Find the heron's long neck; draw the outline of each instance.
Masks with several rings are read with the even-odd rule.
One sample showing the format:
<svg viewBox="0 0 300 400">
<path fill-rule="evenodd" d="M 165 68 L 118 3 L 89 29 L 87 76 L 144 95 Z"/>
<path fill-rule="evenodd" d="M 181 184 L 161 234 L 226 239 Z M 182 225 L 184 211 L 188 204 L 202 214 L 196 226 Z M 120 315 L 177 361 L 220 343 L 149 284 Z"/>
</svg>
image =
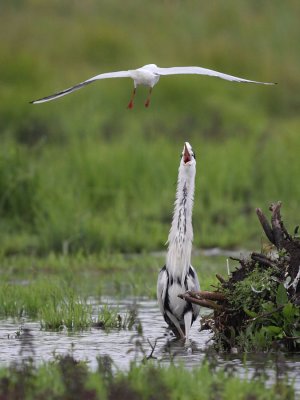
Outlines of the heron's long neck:
<svg viewBox="0 0 300 400">
<path fill-rule="evenodd" d="M 180 278 L 182 283 L 184 280 L 191 263 L 191 254 L 193 237 L 192 216 L 192 212 L 194 196 L 195 174 L 195 168 L 192 167 L 190 170 L 185 170 L 186 167 L 180 166 L 179 171 L 174 213 L 171 227 L 168 239 L 168 249 L 166 263 L 166 267 L 173 278 Z"/>
</svg>

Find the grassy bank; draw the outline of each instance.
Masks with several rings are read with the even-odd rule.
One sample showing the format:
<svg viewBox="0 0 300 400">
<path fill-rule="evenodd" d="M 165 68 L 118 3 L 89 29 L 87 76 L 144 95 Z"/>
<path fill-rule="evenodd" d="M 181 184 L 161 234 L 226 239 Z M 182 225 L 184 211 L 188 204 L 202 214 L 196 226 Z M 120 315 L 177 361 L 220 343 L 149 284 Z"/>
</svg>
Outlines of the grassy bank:
<svg viewBox="0 0 300 400">
<path fill-rule="evenodd" d="M 42 258 L 23 256 L 6 257 L 1 260 L 1 273 L 2 289 L 6 284 L 15 286 L 17 291 L 20 286 L 25 286 L 20 290 L 31 293 L 33 288 L 38 293 L 44 293 L 43 286 L 47 287 L 49 283 L 60 286 L 60 293 L 64 294 L 64 286 L 74 291 L 79 296 L 84 298 L 88 296 L 112 296 L 119 298 L 126 296 L 146 296 L 155 299 L 157 276 L 165 261 L 165 256 L 153 254 L 147 255 L 127 255 L 119 254 L 109 255 L 105 254 L 88 256 L 81 254 L 69 256 L 57 255 L 53 253 Z M 226 261 L 224 256 L 208 257 L 196 254 L 193 258 L 193 264 L 197 270 L 201 280 L 202 289 L 209 289 L 211 284 L 216 283 L 214 275 L 218 273 L 226 275 Z M 29 284 L 33 284 L 32 288 L 27 290 Z"/>
<path fill-rule="evenodd" d="M 252 211 L 257 206 L 267 206 L 272 200 L 283 200 L 287 223 L 298 225 L 299 171 L 300 120 L 297 114 L 300 57 L 298 50 L 299 25 L 296 17 L 299 13 L 299 4 L 293 0 L 286 3 L 241 4 L 231 1 L 200 5 L 193 1 L 183 5 L 166 2 L 149 5 L 130 0 L 125 9 L 119 1 L 102 2 L 100 11 L 98 2 L 79 3 L 50 1 L 46 8 L 35 1 L 1 2 L 0 27 L 4 39 L 0 51 L 2 62 L 0 68 L 0 251 L 1 255 L 24 254 L 44 255 L 52 251 L 58 253 L 141 252 L 163 249 L 171 220 L 180 151 L 186 139 L 191 142 L 197 154 L 197 175 L 194 218 L 195 246 L 250 247 L 260 232 Z M 143 103 L 146 92 L 143 87 L 138 91 L 135 110 L 125 110 L 133 83 L 125 80 L 106 80 L 52 103 L 32 106 L 28 101 L 76 83 L 100 72 L 136 67 L 153 61 L 162 66 L 181 65 L 202 65 L 253 79 L 280 82 L 276 87 L 241 85 L 203 77 L 170 77 L 162 79 L 154 90 L 152 106 L 145 111 Z"/>
<path fill-rule="evenodd" d="M 0 152 L 0 186 L 1 192 L 0 207 L 1 227 L 0 248 L 3 255 L 21 253 L 41 255 L 51 251 L 64 254 L 82 252 L 86 254 L 97 252 L 140 252 L 164 249 L 171 221 L 176 184 L 179 155 L 183 144 L 183 139 L 172 141 L 166 138 L 148 139 L 136 133 L 125 135 L 118 140 L 108 141 L 98 138 L 77 138 L 65 146 L 49 144 L 36 149 L 27 148 L 10 140 L 4 140 Z M 283 135 L 279 128 L 274 128 L 270 133 L 263 132 L 243 138 L 237 136 L 224 139 L 221 143 L 208 141 L 194 136 L 190 139 L 198 156 L 194 216 L 195 247 L 219 246 L 224 247 L 244 247 L 258 241 L 260 230 L 253 210 L 256 206 L 267 207 L 272 200 L 280 200 L 284 202 L 285 213 L 284 217 L 291 229 L 298 223 L 298 201 L 299 197 L 297 149 L 300 145 L 300 137 L 297 131 L 292 129 Z"/>
</svg>

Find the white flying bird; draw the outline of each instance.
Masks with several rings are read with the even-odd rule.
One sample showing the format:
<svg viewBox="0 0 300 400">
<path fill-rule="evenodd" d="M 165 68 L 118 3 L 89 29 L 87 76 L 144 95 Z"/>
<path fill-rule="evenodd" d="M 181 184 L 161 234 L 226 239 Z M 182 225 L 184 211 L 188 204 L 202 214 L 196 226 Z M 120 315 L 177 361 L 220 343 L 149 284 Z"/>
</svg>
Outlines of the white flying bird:
<svg viewBox="0 0 300 400">
<path fill-rule="evenodd" d="M 188 339 L 190 327 L 198 316 L 200 307 L 196 304 L 192 304 L 178 297 L 178 295 L 188 291 L 199 291 L 200 289 L 197 273 L 191 264 L 191 256 L 193 236 L 192 217 L 192 210 L 193 206 L 196 168 L 196 162 L 195 155 L 190 144 L 185 142 L 179 167 L 175 206 L 172 223 L 168 238 L 168 250 L 165 265 L 159 273 L 157 284 L 157 297 L 160 310 L 165 320 L 177 337 Z"/>
<path fill-rule="evenodd" d="M 31 103 L 36 104 L 50 101 L 68 94 L 98 80 L 113 78 L 131 78 L 134 82 L 134 88 L 127 108 L 133 108 L 133 102 L 137 86 L 141 85 L 149 87 L 149 93 L 145 103 L 146 108 L 149 106 L 152 89 L 161 76 L 170 75 L 187 74 L 206 75 L 216 77 L 227 80 L 236 82 L 272 85 L 275 83 L 262 82 L 254 81 L 237 77 L 201 67 L 192 66 L 188 67 L 179 67 L 161 68 L 154 64 L 149 64 L 140 68 L 132 70 L 103 73 L 95 76 L 89 79 L 67 89 L 31 102 Z"/>
</svg>

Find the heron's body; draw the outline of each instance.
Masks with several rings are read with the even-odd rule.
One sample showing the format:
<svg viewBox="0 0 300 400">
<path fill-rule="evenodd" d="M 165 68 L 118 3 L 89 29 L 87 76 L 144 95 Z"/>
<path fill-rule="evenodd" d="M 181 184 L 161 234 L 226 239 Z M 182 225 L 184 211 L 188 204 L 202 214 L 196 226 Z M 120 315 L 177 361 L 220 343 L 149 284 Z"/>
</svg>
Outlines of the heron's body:
<svg viewBox="0 0 300 400">
<path fill-rule="evenodd" d="M 136 91 L 137 86 L 141 85 L 149 87 L 149 93 L 144 106 L 149 107 L 152 89 L 158 82 L 161 76 L 172 75 L 191 74 L 212 76 L 231 81 L 247 83 L 252 83 L 269 85 L 274 83 L 254 81 L 229 75 L 209 69 L 200 67 L 179 67 L 161 68 L 154 64 L 149 64 L 140 68 L 131 70 L 120 71 L 104 73 L 95 76 L 67 89 L 31 102 L 31 103 L 35 104 L 47 102 L 69 94 L 85 86 L 98 80 L 114 78 L 131 78 L 134 82 L 134 88 L 127 108 L 133 108 L 133 101 Z"/>
<path fill-rule="evenodd" d="M 180 163 L 174 213 L 171 227 L 168 239 L 168 250 L 166 260 L 166 264 L 160 272 L 158 277 L 157 288 L 157 294 L 159 307 L 166 321 L 177 337 L 188 337 L 190 327 L 199 314 L 199 306 L 189 303 L 177 296 L 187 291 L 187 290 L 196 291 L 200 289 L 197 274 L 191 264 L 191 256 L 193 236 L 192 219 L 192 213 L 194 194 L 194 187 L 196 168 L 196 162 L 190 145 L 186 142 L 185 145 L 182 159 Z"/>
</svg>

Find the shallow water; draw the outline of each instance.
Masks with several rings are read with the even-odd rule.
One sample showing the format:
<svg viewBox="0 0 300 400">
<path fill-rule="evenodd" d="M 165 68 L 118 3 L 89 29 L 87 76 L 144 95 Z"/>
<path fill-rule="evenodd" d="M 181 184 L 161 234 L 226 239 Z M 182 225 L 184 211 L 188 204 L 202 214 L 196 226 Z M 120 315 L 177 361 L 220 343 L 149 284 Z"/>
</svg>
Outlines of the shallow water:
<svg viewBox="0 0 300 400">
<path fill-rule="evenodd" d="M 199 323 L 195 323 L 191 330 L 189 345 L 185 345 L 180 341 L 174 340 L 166 329 L 166 325 L 159 311 L 156 301 L 131 298 L 117 301 L 111 298 L 102 299 L 102 304 L 118 306 L 121 315 L 126 313 L 130 307 L 136 306 L 138 311 L 138 318 L 141 323 L 144 337 L 136 336 L 136 330 L 112 330 L 108 332 L 95 328 L 81 332 L 69 333 L 65 331 L 59 332 L 41 331 L 39 322 L 34 322 L 24 319 L 21 323 L 10 319 L 2 320 L 0 324 L 0 364 L 8 365 L 30 355 L 37 363 L 54 359 L 55 354 L 64 354 L 72 352 L 76 359 L 85 360 L 92 370 L 97 368 L 97 356 L 109 355 L 113 361 L 115 369 L 127 369 L 131 361 L 135 359 L 140 360 L 151 353 L 151 347 L 148 340 L 152 345 L 156 344 L 153 356 L 165 364 L 169 364 L 172 357 L 175 362 L 183 362 L 188 369 L 201 364 L 206 355 L 206 351 L 210 344 L 211 334 L 207 331 L 199 332 Z M 275 357 L 267 354 L 260 354 L 256 355 L 247 355 L 247 361 L 243 360 L 243 356 L 231 355 L 217 356 L 214 360 L 218 365 L 234 371 L 240 376 L 250 378 L 256 375 L 259 371 L 267 374 L 267 381 L 270 385 L 275 380 L 276 374 L 287 373 L 290 382 L 294 381 L 296 390 L 300 394 L 300 354 L 285 357 L 284 363 L 275 363 Z M 91 300 L 94 310 L 95 320 L 100 306 L 95 300 Z M 136 347 L 135 340 L 141 341 L 144 354 Z"/>
</svg>

